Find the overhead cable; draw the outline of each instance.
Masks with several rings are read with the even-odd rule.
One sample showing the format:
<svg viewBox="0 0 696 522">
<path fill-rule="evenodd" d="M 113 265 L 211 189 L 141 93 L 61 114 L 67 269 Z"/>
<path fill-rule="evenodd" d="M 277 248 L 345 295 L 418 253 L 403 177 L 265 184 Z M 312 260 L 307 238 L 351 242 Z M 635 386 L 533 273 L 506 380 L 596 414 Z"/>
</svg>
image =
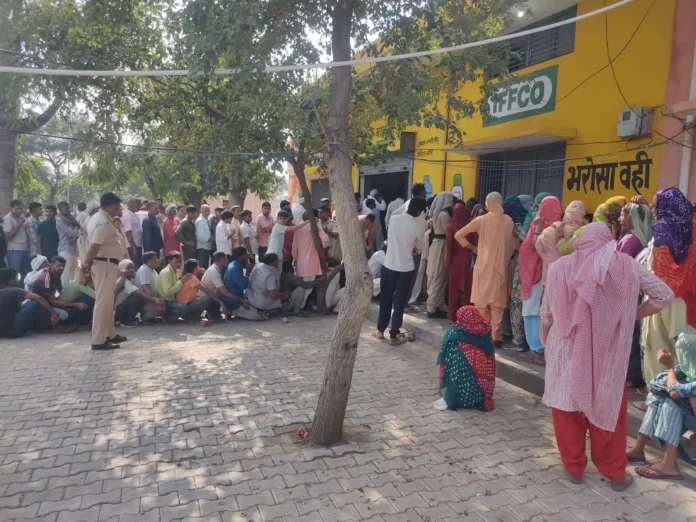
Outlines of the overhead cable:
<svg viewBox="0 0 696 522">
<path fill-rule="evenodd" d="M 454 46 L 400 54 L 322 63 L 285 65 L 281 66 L 268 66 L 264 67 L 264 72 L 283 72 L 300 70 L 323 69 L 345 66 L 352 66 L 418 58 L 439 55 L 497 43 L 554 29 L 596 16 L 631 3 L 634 0 L 622 0 L 614 4 L 571 18 L 540 27 L 478 41 L 461 44 Z M 0 66 L 0 73 L 51 76 L 92 77 L 146 77 L 169 76 L 189 76 L 192 72 L 188 70 L 86 70 L 64 69 L 50 69 Z M 232 75 L 241 71 L 237 68 L 221 68 L 213 70 L 215 75 Z"/>
</svg>

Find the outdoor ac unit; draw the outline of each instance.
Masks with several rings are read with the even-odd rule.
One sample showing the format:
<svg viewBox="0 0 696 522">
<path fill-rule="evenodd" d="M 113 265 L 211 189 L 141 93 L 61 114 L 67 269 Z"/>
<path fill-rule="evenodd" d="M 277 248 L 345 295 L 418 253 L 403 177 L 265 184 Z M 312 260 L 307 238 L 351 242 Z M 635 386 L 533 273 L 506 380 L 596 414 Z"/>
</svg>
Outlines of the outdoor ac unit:
<svg viewBox="0 0 696 522">
<path fill-rule="evenodd" d="M 640 107 L 632 107 L 624 110 L 619 113 L 617 130 L 617 134 L 619 138 L 627 140 L 638 138 L 651 134 L 653 112 L 651 109 Z"/>
</svg>

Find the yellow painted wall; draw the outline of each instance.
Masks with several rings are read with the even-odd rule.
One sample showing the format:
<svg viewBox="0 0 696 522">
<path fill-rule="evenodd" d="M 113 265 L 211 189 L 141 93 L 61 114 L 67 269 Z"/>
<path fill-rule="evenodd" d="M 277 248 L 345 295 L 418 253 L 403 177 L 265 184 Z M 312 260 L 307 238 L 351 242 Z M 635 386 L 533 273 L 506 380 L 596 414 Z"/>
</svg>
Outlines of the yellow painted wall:
<svg viewBox="0 0 696 522">
<path fill-rule="evenodd" d="M 565 174 L 567 181 L 570 167 L 587 166 L 586 156 L 607 155 L 593 159 L 596 164 L 634 160 L 637 153 L 625 150 L 651 141 L 647 138 L 630 142 L 619 142 L 616 132 L 618 113 L 627 107 L 618 91 L 609 67 L 588 81 L 566 99 L 561 99 L 589 76 L 608 63 L 606 47 L 604 14 L 576 23 L 575 49 L 573 53 L 518 71 L 517 76 L 555 65 L 559 65 L 555 111 L 483 128 L 480 114 L 457 123 L 466 134 L 465 142 L 495 141 L 530 132 L 574 130 L 576 137 L 567 142 Z M 669 71 L 674 7 L 674 0 L 661 0 L 651 10 L 632 42 L 613 65 L 625 96 L 632 106 L 653 107 L 663 104 Z M 451 190 L 455 174 L 461 174 L 465 199 L 476 194 L 477 157 L 449 152 L 446 170 L 444 164 L 444 151 L 427 149 L 444 149 L 444 131 L 416 127 L 407 130 L 417 133 L 413 180 L 420 183 L 428 174 L 435 194 L 443 189 Z M 631 3 L 608 13 L 610 55 L 614 56 L 624 47 L 653 0 L 636 0 Z M 613 195 L 635 196 L 633 189 L 626 190 L 619 181 L 620 166 L 616 168 L 614 191 L 570 191 L 564 182 L 563 200 L 565 204 L 575 199 L 582 199 L 591 209 Z M 650 172 L 650 187 L 641 191 L 650 199 L 657 189 L 660 147 L 645 149 L 653 163 Z M 584 0 L 578 4 L 578 15 L 604 7 L 603 0 Z M 479 99 L 478 85 L 469 84 L 459 93 L 466 99 Z M 663 117 L 658 107 L 653 123 L 653 129 L 661 130 Z M 664 139 L 654 133 L 651 143 L 658 143 Z M 438 137 L 438 143 L 422 143 Z M 354 170 L 354 181 L 357 187 L 357 177 Z"/>
</svg>

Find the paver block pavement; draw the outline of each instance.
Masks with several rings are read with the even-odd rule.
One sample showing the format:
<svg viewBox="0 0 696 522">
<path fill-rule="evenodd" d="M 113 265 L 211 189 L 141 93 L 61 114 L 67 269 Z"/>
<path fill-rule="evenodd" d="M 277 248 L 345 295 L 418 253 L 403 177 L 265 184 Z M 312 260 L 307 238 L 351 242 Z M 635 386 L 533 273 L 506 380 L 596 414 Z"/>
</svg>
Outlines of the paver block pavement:
<svg viewBox="0 0 696 522">
<path fill-rule="evenodd" d="M 294 434 L 300 426 L 311 427 L 335 319 L 311 317 L 286 324 L 234 322 L 205 329 L 190 325 L 144 327 L 126 332 L 133 340 L 112 354 L 90 352 L 88 332 L 54 338 L 33 336 L 0 345 L 0 521 L 24 520 L 118 522 L 216 521 L 412 521 L 567 521 L 617 519 L 636 521 L 688 520 L 695 515 L 696 493 L 692 473 L 679 483 L 660 483 L 639 479 L 626 492 L 614 493 L 590 464 L 583 484 L 574 485 L 565 480 L 555 443 L 549 410 L 535 397 L 498 380 L 494 412 L 436 411 L 431 404 L 437 397 L 437 372 L 433 352 L 416 342 L 395 348 L 371 338 L 366 326 L 361 337 L 342 442 L 328 449 L 299 444 Z"/>
</svg>

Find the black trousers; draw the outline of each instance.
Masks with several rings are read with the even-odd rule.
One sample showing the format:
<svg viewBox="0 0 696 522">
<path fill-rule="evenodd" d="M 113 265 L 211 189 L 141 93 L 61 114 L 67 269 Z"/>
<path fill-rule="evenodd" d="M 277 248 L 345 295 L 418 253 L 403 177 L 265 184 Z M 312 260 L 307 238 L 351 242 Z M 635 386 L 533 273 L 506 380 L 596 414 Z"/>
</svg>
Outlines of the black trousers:
<svg viewBox="0 0 696 522">
<path fill-rule="evenodd" d="M 132 292 L 121 304 L 116 307 L 115 314 L 115 321 L 123 323 L 130 323 L 134 322 L 136 317 L 142 306 L 142 299 L 136 294 Z"/>
<path fill-rule="evenodd" d="M 206 249 L 196 249 L 196 258 L 198 261 L 200 267 L 206 269 L 210 266 L 211 258 L 211 251 Z"/>
<path fill-rule="evenodd" d="M 142 264 L 142 247 L 136 247 L 134 250 L 132 247 L 128 247 L 128 251 L 131 261 L 133 261 L 136 272 Z"/>
<path fill-rule="evenodd" d="M 259 262 L 263 262 L 263 259 L 267 251 L 268 247 L 264 247 L 260 246 L 258 248 L 258 256 Z"/>
<path fill-rule="evenodd" d="M 196 251 L 195 247 L 187 246 L 182 246 L 183 261 L 185 262 L 186 260 L 193 259 L 197 259 L 196 256 Z"/>
<path fill-rule="evenodd" d="M 380 302 L 379 315 L 377 327 L 378 331 L 385 332 L 391 318 L 391 328 L 389 332 L 391 338 L 395 338 L 398 335 L 403 322 L 403 314 L 410 295 L 409 289 L 414 275 L 414 271 L 404 272 L 399 272 L 383 267 L 380 278 Z"/>
</svg>

